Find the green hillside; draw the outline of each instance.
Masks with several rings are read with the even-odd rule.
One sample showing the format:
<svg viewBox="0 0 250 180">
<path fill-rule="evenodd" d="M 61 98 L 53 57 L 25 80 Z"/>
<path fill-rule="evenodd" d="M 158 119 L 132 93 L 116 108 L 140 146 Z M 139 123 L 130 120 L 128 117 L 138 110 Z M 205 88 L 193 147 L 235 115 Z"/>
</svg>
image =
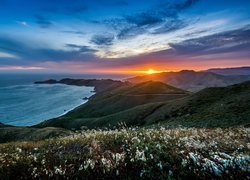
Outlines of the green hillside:
<svg viewBox="0 0 250 180">
<path fill-rule="evenodd" d="M 157 82 L 147 82 L 127 88 L 116 90 L 114 94 L 110 91 L 108 92 L 110 96 L 106 94 L 102 95 L 103 99 L 99 97 L 91 99 L 88 103 L 62 117 L 43 122 L 36 127 L 46 127 L 51 126 L 69 128 L 80 128 L 81 126 L 85 126 L 89 128 L 94 128 L 111 126 L 112 127 L 121 122 L 125 122 L 129 126 L 139 125 L 140 126 L 150 125 L 160 123 L 165 126 L 173 126 L 175 127 L 180 125 L 184 126 L 201 127 L 226 127 L 250 124 L 250 81 L 247 82 L 226 87 L 208 88 L 194 94 L 187 94 L 187 92 L 179 89 L 175 89 L 176 93 L 173 93 L 173 87 Z M 151 91 L 158 94 L 144 94 L 149 91 L 140 87 L 154 87 L 155 91 Z M 182 92 L 182 98 L 178 95 Z M 138 95 L 142 92 L 143 96 Z M 155 86 L 159 86 L 159 88 L 155 88 Z M 160 93 L 159 89 L 163 89 Z"/>
<path fill-rule="evenodd" d="M 104 92 L 98 93 L 94 96 L 85 104 L 74 110 L 70 112 L 64 116 L 41 123 L 36 127 L 59 126 L 56 123 L 63 124 L 58 127 L 68 128 L 69 124 L 76 121 L 85 121 L 81 119 L 98 118 L 103 117 L 114 114 L 119 113 L 137 106 L 142 105 L 149 103 L 164 102 L 185 97 L 190 94 L 186 91 L 170 86 L 160 82 L 149 81 L 135 85 L 128 85 L 116 88 Z M 78 124 L 76 127 L 80 127 Z M 75 125 L 73 127 L 75 128 Z"/>
</svg>

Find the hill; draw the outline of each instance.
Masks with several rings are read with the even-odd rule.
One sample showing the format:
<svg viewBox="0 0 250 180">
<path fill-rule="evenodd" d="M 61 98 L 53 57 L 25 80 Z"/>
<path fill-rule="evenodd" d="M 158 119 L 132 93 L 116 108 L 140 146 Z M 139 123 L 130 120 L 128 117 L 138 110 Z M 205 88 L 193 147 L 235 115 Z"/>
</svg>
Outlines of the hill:
<svg viewBox="0 0 250 180">
<path fill-rule="evenodd" d="M 179 88 L 194 92 L 196 92 L 202 89 L 209 87 L 222 87 L 234 84 L 243 82 L 247 80 L 250 80 L 250 76 L 225 76 L 213 73 L 214 72 L 198 72 L 190 70 L 182 70 L 184 71 L 176 72 L 166 72 L 153 74 L 149 75 L 139 76 L 127 79 L 125 80 L 132 83 L 139 83 L 151 80 L 155 81 L 159 81 Z"/>
<path fill-rule="evenodd" d="M 122 128 L 114 130 L 87 130 L 79 132 L 63 138 L 54 138 L 44 141 L 40 141 L 20 142 L 0 144 L 0 179 L 67 179 L 85 179 L 89 180 L 96 179 L 192 179 L 249 179 L 250 173 L 249 165 L 250 167 L 249 130 L 245 128 L 227 128 L 223 129 L 219 128 L 210 129 L 198 128 L 177 128 L 173 129 L 157 128 L 136 128 Z"/>
<path fill-rule="evenodd" d="M 250 67 L 238 67 L 234 68 L 215 68 L 206 70 L 206 72 L 212 72 L 214 73 L 228 76 L 229 74 L 229 76 L 236 75 L 250 75 Z"/>
<path fill-rule="evenodd" d="M 80 128 L 81 126 L 85 126 L 89 128 L 96 128 L 101 127 L 114 126 L 124 121 L 128 126 L 145 126 L 160 123 L 166 126 L 177 126 L 181 125 L 189 127 L 226 127 L 244 125 L 250 124 L 250 81 L 243 83 L 226 87 L 221 87 L 207 88 L 197 93 L 176 98 L 163 99 L 164 96 L 159 99 L 155 100 L 155 96 L 148 99 L 144 95 L 144 100 L 141 100 L 139 104 L 138 102 L 137 96 L 123 96 L 115 94 L 108 98 L 100 99 L 96 102 L 92 101 L 73 111 L 64 116 L 41 123 L 36 127 L 43 127 L 52 126 L 68 128 Z M 133 86 L 137 87 L 138 85 Z"/>
<path fill-rule="evenodd" d="M 45 128 L 37 128 L 21 127 L 17 127 L 5 125 L 0 123 L 0 143 L 3 143 L 13 141 L 28 141 L 32 140 L 34 141 L 46 139 L 54 137 L 65 136 L 67 136 L 71 134 L 72 132 L 68 130 L 60 128 L 49 127 Z"/>
<path fill-rule="evenodd" d="M 129 85 L 116 88 L 112 90 L 105 91 L 98 93 L 94 96 L 85 104 L 63 116 L 58 118 L 43 122 L 35 127 L 57 126 L 67 128 L 71 128 L 80 127 L 78 123 L 74 125 L 69 125 L 76 122 L 80 119 L 90 119 L 103 117 L 118 113 L 135 107 L 140 105 L 149 104 L 147 103 L 165 102 L 176 99 L 185 97 L 189 95 L 190 93 L 186 91 L 164 84 L 165 83 L 149 81 L 134 85 L 129 84 Z M 129 115 L 125 115 L 126 118 Z"/>
<path fill-rule="evenodd" d="M 66 78 L 58 81 L 53 79 L 51 79 L 44 81 L 38 81 L 34 83 L 37 84 L 57 84 L 57 83 L 70 85 L 83 86 L 88 86 L 95 87 L 95 91 L 98 92 L 105 91 L 110 89 L 114 89 L 115 88 L 130 84 L 127 82 L 125 82 L 108 79 L 74 79 Z"/>
</svg>

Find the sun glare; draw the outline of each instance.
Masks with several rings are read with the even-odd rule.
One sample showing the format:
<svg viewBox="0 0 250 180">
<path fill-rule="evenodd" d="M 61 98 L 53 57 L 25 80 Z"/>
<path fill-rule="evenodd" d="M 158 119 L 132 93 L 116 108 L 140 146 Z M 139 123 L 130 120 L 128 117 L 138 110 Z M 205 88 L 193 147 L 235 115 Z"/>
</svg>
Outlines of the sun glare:
<svg viewBox="0 0 250 180">
<path fill-rule="evenodd" d="M 152 69 L 149 69 L 147 72 L 147 74 L 152 74 L 156 73 L 156 71 Z"/>
</svg>

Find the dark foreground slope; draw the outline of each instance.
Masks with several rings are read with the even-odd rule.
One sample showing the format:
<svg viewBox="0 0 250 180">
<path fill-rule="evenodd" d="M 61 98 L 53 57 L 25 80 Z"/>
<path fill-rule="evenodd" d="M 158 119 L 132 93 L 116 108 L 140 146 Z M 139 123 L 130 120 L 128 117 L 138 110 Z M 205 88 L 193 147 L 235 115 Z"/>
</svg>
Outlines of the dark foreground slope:
<svg viewBox="0 0 250 180">
<path fill-rule="evenodd" d="M 250 80 L 250 76 L 244 75 L 227 76 L 216 74 L 212 72 L 198 72 L 190 70 L 182 70 L 184 71 L 176 72 L 166 72 L 148 75 L 133 77 L 126 80 L 132 83 L 138 83 L 151 80 L 155 81 L 159 81 L 179 88 L 194 92 L 196 92 L 205 88 L 210 87 L 223 87 L 234 84 L 243 82 L 249 80 Z"/>
<path fill-rule="evenodd" d="M 189 95 L 185 97 L 170 100 L 152 101 L 146 104 L 130 106 L 130 108 L 126 107 L 126 103 L 132 101 L 135 97 L 133 98 L 126 96 L 120 105 L 127 108 L 121 108 L 116 104 L 121 98 L 121 96 L 114 101 L 110 101 L 117 95 L 113 95 L 105 101 L 91 101 L 84 106 L 62 117 L 44 122 L 38 125 L 37 127 L 46 127 L 51 126 L 69 128 L 67 129 L 76 128 L 80 128 L 81 126 L 85 126 L 89 128 L 94 128 L 112 126 L 116 125 L 121 122 L 125 122 L 129 126 L 139 125 L 140 126 L 150 125 L 158 123 L 161 123 L 167 126 L 179 126 L 179 125 L 191 127 L 226 127 L 244 125 L 250 124 L 250 81 L 247 82 L 226 87 L 208 88 L 194 94 Z M 102 104 L 96 108 L 95 107 L 98 102 L 102 102 Z M 105 114 L 105 112 L 110 112 L 109 114 Z M 92 104 L 93 102 L 93 106 L 89 106 Z"/>
<path fill-rule="evenodd" d="M 59 128 L 50 127 L 44 128 L 36 128 L 22 127 L 18 127 L 3 125 L 0 124 L 0 143 L 2 143 L 14 141 L 18 141 L 22 140 L 23 141 L 27 141 L 34 140 L 34 141 L 46 139 L 54 137 L 65 136 L 67 136 L 71 134 L 71 131 L 65 129 Z"/>
<path fill-rule="evenodd" d="M 152 129 L 136 128 L 125 128 L 127 129 L 105 130 L 89 130 L 80 132 L 68 137 L 56 138 L 44 141 L 37 141 L 0 144 L 0 180 L 31 179 L 54 179 L 58 180 L 65 179 L 93 180 L 97 179 L 102 180 L 106 179 L 109 180 L 115 179 L 122 180 L 147 179 L 161 180 L 168 179 L 174 180 L 185 179 L 205 180 L 212 179 L 232 179 L 249 180 L 250 176 L 250 167 L 249 130 L 245 128 L 227 128 L 223 129 L 219 128 L 212 129 L 198 128 L 177 128 L 173 129 L 157 128 Z"/>
</svg>

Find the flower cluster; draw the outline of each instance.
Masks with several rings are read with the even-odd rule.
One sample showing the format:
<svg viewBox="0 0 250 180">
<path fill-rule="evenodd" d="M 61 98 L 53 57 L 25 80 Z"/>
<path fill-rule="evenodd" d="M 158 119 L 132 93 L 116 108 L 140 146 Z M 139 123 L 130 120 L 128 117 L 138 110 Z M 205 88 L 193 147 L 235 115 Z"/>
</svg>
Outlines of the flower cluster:
<svg viewBox="0 0 250 180">
<path fill-rule="evenodd" d="M 67 178 L 90 179 L 105 178 L 109 179 L 114 178 L 123 179 L 141 177 L 141 178 L 162 179 L 170 178 L 175 179 L 189 178 L 202 179 L 218 179 L 222 178 L 233 179 L 250 179 L 250 139 L 248 129 L 244 128 L 213 129 L 183 128 L 172 129 L 158 128 L 123 128 L 125 129 L 107 130 L 88 130 L 76 133 L 70 136 L 52 139 L 36 142 L 17 142 L 0 144 L 0 179 L 20 177 L 25 178 Z"/>
</svg>

